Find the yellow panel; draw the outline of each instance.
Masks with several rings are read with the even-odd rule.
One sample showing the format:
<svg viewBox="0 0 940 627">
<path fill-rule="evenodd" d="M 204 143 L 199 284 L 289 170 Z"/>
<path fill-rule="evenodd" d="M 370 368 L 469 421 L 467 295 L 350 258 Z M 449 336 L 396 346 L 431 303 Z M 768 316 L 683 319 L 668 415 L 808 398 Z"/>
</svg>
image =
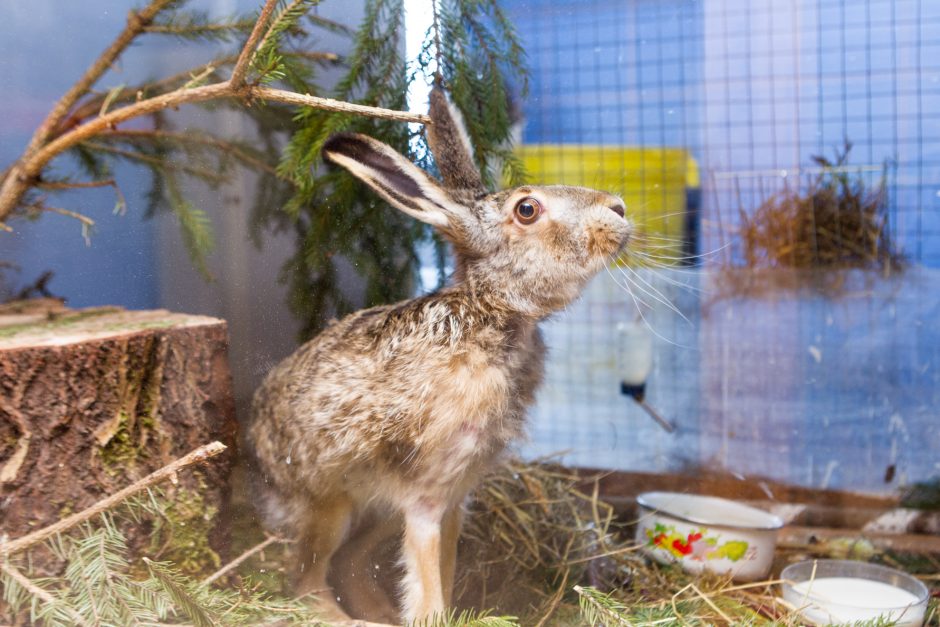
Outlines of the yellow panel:
<svg viewBox="0 0 940 627">
<path fill-rule="evenodd" d="M 671 238 L 670 246 L 661 249 L 662 240 L 653 240 L 650 245 L 665 256 L 681 257 L 683 253 L 680 241 L 686 237 L 687 189 L 699 187 L 698 165 L 686 150 L 678 148 L 648 148 L 613 146 L 558 145 L 539 144 L 518 146 L 517 151 L 533 184 L 564 184 L 590 187 L 618 194 L 625 200 L 628 216 L 635 220 L 641 233 Z"/>
</svg>

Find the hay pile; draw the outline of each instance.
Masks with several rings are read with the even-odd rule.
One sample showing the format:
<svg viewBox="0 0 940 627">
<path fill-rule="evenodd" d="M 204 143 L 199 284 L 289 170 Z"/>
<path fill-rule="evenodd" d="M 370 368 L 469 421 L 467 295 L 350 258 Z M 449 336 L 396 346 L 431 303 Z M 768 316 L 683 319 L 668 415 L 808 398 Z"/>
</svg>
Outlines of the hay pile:
<svg viewBox="0 0 940 627">
<path fill-rule="evenodd" d="M 733 293 L 753 293 L 759 282 L 752 277 L 758 274 L 761 283 L 771 280 L 773 287 L 798 287 L 810 283 L 829 291 L 837 291 L 843 281 L 841 273 L 850 270 L 875 271 L 887 277 L 904 269 L 904 256 L 898 252 L 889 229 L 887 184 L 884 172 L 875 184 L 867 183 L 862 173 L 854 173 L 848 162 L 851 144 L 847 142 L 841 151 L 837 151 L 833 161 L 822 156 L 811 157 L 821 171 L 798 189 L 787 188 L 771 196 L 751 213 L 740 210 L 740 234 L 743 262 L 728 261 L 723 267 L 723 285 Z"/>
</svg>

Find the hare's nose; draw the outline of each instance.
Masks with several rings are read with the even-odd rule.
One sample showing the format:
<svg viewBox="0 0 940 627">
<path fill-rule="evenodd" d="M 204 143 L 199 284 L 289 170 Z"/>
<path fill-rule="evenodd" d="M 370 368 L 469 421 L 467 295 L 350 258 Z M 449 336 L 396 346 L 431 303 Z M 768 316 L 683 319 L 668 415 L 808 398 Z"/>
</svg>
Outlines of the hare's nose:
<svg viewBox="0 0 940 627">
<path fill-rule="evenodd" d="M 610 209 L 617 214 L 622 218 L 626 217 L 625 216 L 625 207 L 620 202 L 616 202 L 608 206 Z"/>
</svg>

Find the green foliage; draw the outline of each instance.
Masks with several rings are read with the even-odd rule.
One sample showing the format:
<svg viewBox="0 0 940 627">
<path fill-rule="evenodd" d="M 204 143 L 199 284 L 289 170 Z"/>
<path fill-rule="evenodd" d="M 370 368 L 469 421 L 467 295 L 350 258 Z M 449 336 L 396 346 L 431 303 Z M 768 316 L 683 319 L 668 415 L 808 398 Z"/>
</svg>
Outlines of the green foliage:
<svg viewBox="0 0 940 627">
<path fill-rule="evenodd" d="M 465 610 L 458 613 L 456 610 L 450 610 L 442 616 L 438 615 L 426 620 L 415 623 L 412 627 L 519 627 L 520 624 L 515 617 L 507 616 L 492 616 L 487 612 L 480 613 L 469 610 Z"/>
<path fill-rule="evenodd" d="M 220 558 L 208 541 L 216 523 L 217 508 L 206 503 L 200 491 L 178 489 L 172 499 L 150 499 L 150 540 L 147 553 L 155 558 L 173 563 L 176 570 L 186 575 L 193 576 L 204 575 L 221 566 Z M 200 480 L 200 487 L 204 486 Z"/>
<path fill-rule="evenodd" d="M 177 562 L 157 559 L 149 548 L 139 557 L 139 549 L 129 546 L 121 529 L 124 525 L 143 525 L 172 508 L 177 496 L 170 497 L 160 492 L 151 492 L 129 500 L 115 511 L 102 515 L 96 524 L 86 524 L 65 535 L 55 536 L 31 551 L 51 551 L 66 567 L 56 576 L 40 578 L 31 573 L 29 556 L 15 556 L 8 562 L 30 578 L 31 590 L 6 573 L 0 573 L 0 585 L 4 607 L 0 604 L 0 620 L 20 624 L 24 621 L 45 626 L 75 625 L 79 618 L 87 624 L 105 627 L 184 624 L 208 627 L 227 625 L 321 625 L 312 609 L 302 601 L 281 598 L 244 579 L 234 588 L 206 585 L 182 573 Z M 487 612 L 451 611 L 414 626 L 419 627 L 518 627 L 520 623 L 513 617 L 492 616 Z"/>
<path fill-rule="evenodd" d="M 582 617 L 587 625 L 630 625 L 625 615 L 627 607 L 611 595 L 603 593 L 592 587 L 584 587 L 576 586 L 575 590 L 579 596 L 579 605 Z"/>
<path fill-rule="evenodd" d="M 464 115 L 468 133 L 476 152 L 476 161 L 484 175 L 484 182 L 490 187 L 498 186 L 504 179 L 514 185 L 524 182 L 525 173 L 521 161 L 512 153 L 509 133 L 512 120 L 511 107 L 512 100 L 507 79 L 517 83 L 519 91 L 515 99 L 523 98 L 527 91 L 527 79 L 524 69 L 524 52 L 513 27 L 501 10 L 497 0 L 439 0 L 437 20 L 433 29 L 439 30 L 425 45 L 418 65 L 425 75 L 431 70 L 442 78 L 456 105 Z M 502 163 L 502 171 L 493 172 L 494 162 Z"/>
<path fill-rule="evenodd" d="M 255 215 L 256 225 L 295 233 L 296 251 L 284 266 L 282 277 L 290 286 L 290 307 L 303 321 L 305 335 L 317 331 L 330 314 L 344 314 L 356 306 L 347 299 L 339 279 L 341 258 L 365 279 L 365 299 L 368 304 L 393 301 L 407 294 L 417 262 L 413 246 L 426 234 L 419 224 L 388 208 L 369 190 L 344 173 L 324 170 L 319 153 L 325 140 L 334 133 L 345 130 L 367 133 L 406 153 L 410 135 L 405 124 L 307 108 L 295 116 L 296 129 L 285 150 L 277 172 L 296 184 L 292 195 L 284 207 L 259 207 Z M 404 109 L 406 90 L 404 64 L 400 57 L 403 12 L 401 0 L 374 0 L 367 5 L 366 15 L 356 35 L 354 52 L 348 60 L 348 70 L 331 95 L 336 98 L 390 109 Z"/>
<path fill-rule="evenodd" d="M 288 4 L 281 3 L 277 14 L 272 20 L 267 33 L 252 59 L 252 68 L 256 73 L 255 83 L 271 83 L 284 81 L 294 89 L 305 93 L 313 76 L 306 66 L 293 60 L 280 50 L 280 43 L 287 33 L 296 31 L 298 25 L 309 10 L 319 4 L 319 0 L 293 0 Z"/>
<path fill-rule="evenodd" d="M 617 598 L 617 593 L 606 594 L 590 586 L 582 587 L 576 585 L 582 621 L 586 625 L 611 627 L 623 625 L 678 624 L 694 627 L 709 627 L 716 624 L 728 624 L 724 617 L 730 617 L 734 626 L 761 625 L 768 625 L 766 617 L 760 615 L 747 605 L 730 599 L 718 597 L 707 600 L 701 596 L 689 598 L 664 597 L 657 603 L 632 606 Z"/>
<path fill-rule="evenodd" d="M 33 584 L 45 592 L 41 597 L 4 572 L 0 578 L 4 601 L 10 614 L 2 617 L 15 623 L 14 616 L 27 617 L 30 624 L 53 626 L 77 624 L 76 615 L 90 625 L 111 626 L 190 624 L 205 626 L 248 624 L 314 625 L 318 623 L 308 607 L 296 600 L 279 599 L 255 588 L 221 589 L 202 585 L 182 574 L 175 565 L 146 558 L 135 559 L 114 517 L 106 513 L 97 527 L 87 525 L 72 535 L 58 536 L 45 543 L 45 550 L 50 550 L 67 565 L 59 576 L 32 579 Z M 20 559 L 15 565 L 28 574 L 28 560 Z M 147 517 L 139 503 L 132 507 L 138 516 Z M 144 567 L 134 570 L 138 560 Z"/>
<path fill-rule="evenodd" d="M 201 606 L 187 588 L 186 581 L 171 569 L 173 568 L 168 564 L 163 564 L 143 558 L 152 576 L 167 596 L 197 627 L 213 627 L 219 624 L 220 617 L 209 610 Z"/>
<path fill-rule="evenodd" d="M 364 301 L 367 306 L 398 300 L 409 295 L 418 267 L 415 246 L 431 237 L 430 230 L 390 208 L 371 191 L 344 172 L 329 171 L 321 165 L 320 149 L 327 138 L 338 131 L 354 131 L 374 136 L 433 171 L 433 163 L 421 132 L 411 131 L 400 123 L 308 108 L 295 116 L 296 129 L 277 168 L 280 176 L 295 183 L 294 191 L 285 206 L 257 206 L 255 227 L 294 233 L 297 248 L 282 270 L 282 278 L 290 287 L 290 307 L 303 322 L 303 336 L 313 335 L 331 315 L 343 315 L 355 307 L 341 284 L 342 266 L 347 264 L 364 282 Z M 452 0 L 442 7 L 442 20 L 427 35 L 423 53 L 409 73 L 401 56 L 403 9 L 401 0 L 368 0 L 364 18 L 355 35 L 353 52 L 346 61 L 346 72 L 331 94 L 334 98 L 383 108 L 404 109 L 409 82 L 440 76 L 466 117 L 478 160 L 491 187 L 499 182 L 490 173 L 499 160 L 515 182 L 523 175 L 517 159 L 511 158 L 509 142 L 510 119 L 507 75 L 524 77 L 521 48 L 495 1 Z M 443 244 L 436 239 L 439 268 L 444 266 Z M 453 37 L 459 40 L 437 47 L 434 42 Z"/>
<path fill-rule="evenodd" d="M 207 262 L 207 257 L 214 247 L 214 238 L 210 221 L 206 212 L 193 206 L 181 193 L 175 178 L 166 176 L 166 183 L 170 207 L 177 217 L 184 243 L 195 266 L 205 277 L 210 278 Z"/>
</svg>

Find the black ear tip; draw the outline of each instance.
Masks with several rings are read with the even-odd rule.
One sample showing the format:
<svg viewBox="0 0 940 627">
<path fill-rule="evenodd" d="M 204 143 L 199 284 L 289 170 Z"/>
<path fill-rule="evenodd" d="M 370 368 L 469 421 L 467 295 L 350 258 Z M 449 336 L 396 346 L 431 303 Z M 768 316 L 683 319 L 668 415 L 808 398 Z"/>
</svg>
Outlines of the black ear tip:
<svg viewBox="0 0 940 627">
<path fill-rule="evenodd" d="M 355 133 L 338 133 L 331 136 L 325 141 L 321 149 L 321 153 L 325 161 L 330 164 L 334 163 L 331 155 L 335 154 L 346 155 L 351 155 L 361 151 L 362 141 Z"/>
</svg>

